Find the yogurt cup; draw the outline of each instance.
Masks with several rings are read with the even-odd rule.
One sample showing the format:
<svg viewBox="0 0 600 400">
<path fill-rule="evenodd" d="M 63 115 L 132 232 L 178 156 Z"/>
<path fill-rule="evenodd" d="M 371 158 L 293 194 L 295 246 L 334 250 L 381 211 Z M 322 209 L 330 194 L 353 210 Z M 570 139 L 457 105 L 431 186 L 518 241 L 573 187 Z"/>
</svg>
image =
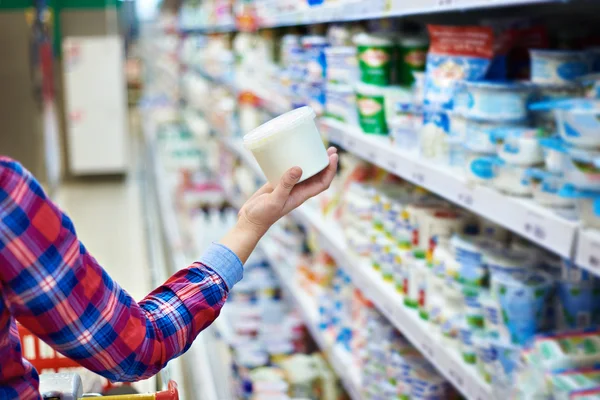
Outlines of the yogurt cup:
<svg viewBox="0 0 600 400">
<path fill-rule="evenodd" d="M 482 293 L 480 293 L 479 300 L 483 314 L 484 322 L 484 330 L 489 337 L 494 338 L 502 337 L 506 339 L 510 338 L 508 331 L 504 325 L 502 319 L 502 310 L 498 301 L 492 297 L 488 290 L 482 290 Z"/>
<path fill-rule="evenodd" d="M 544 170 L 536 168 L 531 168 L 526 171 L 526 175 L 530 183 L 533 193 L 533 197 L 536 202 L 544 207 L 560 209 L 575 209 L 575 200 L 561 196 L 559 192 L 565 183 L 565 179 L 559 175 L 553 174 Z"/>
<path fill-rule="evenodd" d="M 477 370 L 479 374 L 487 383 L 491 383 L 495 370 L 495 364 L 498 357 L 496 348 L 491 344 L 487 335 L 482 332 L 478 332 L 473 339 L 475 349 Z"/>
<path fill-rule="evenodd" d="M 384 36 L 365 33 L 361 33 L 352 38 L 357 48 L 361 79 L 364 83 L 381 86 L 386 86 L 391 83 L 392 57 L 394 42 L 390 39 Z"/>
<path fill-rule="evenodd" d="M 515 196 L 522 196 L 526 197 L 532 195 L 532 187 L 530 184 L 526 173 L 527 167 L 512 164 L 499 160 L 500 162 L 494 163 L 494 173 L 493 186 L 498 190 L 504 193 Z"/>
<path fill-rule="evenodd" d="M 600 148 L 600 101 L 581 100 L 573 101 L 567 100 L 556 104 L 558 107 L 554 109 L 557 129 L 562 139 L 568 143 L 578 147 L 594 149 Z"/>
<path fill-rule="evenodd" d="M 482 306 L 479 299 L 479 288 L 471 288 L 467 286 L 463 286 L 462 290 L 463 292 L 465 304 L 465 321 L 468 326 L 475 330 L 479 330 L 483 328 L 484 324 L 484 318 Z"/>
<path fill-rule="evenodd" d="M 484 260 L 490 271 L 491 276 L 506 276 L 521 279 L 525 277 L 534 269 L 535 263 L 535 259 L 528 251 L 512 250 L 505 249 L 503 250 L 491 249 L 486 251 Z M 492 285 L 492 291 L 494 289 Z"/>
<path fill-rule="evenodd" d="M 466 123 L 466 130 L 465 147 L 470 150 L 481 153 L 494 154 L 496 153 L 496 144 L 491 136 L 492 132 L 500 128 L 511 128 L 526 127 L 527 120 L 523 119 L 496 121 L 469 118 Z"/>
<path fill-rule="evenodd" d="M 559 281 L 557 293 L 558 297 L 557 328 L 562 329 L 585 328 L 589 326 L 593 323 L 593 315 L 596 310 L 595 300 L 597 300 L 595 293 L 597 285 L 595 281 L 579 282 L 574 283 L 565 281 Z"/>
<path fill-rule="evenodd" d="M 473 118 L 493 120 L 509 120 L 509 121 L 526 119 L 528 116 L 528 111 L 527 106 L 533 92 L 533 87 L 522 83 L 514 82 L 476 81 L 467 81 L 463 82 L 466 99 L 466 115 Z"/>
<path fill-rule="evenodd" d="M 582 51 L 552 50 L 540 50 L 530 49 L 531 65 L 531 80 L 535 83 L 554 84 L 569 83 L 584 75 L 590 73 L 590 58 L 589 53 Z"/>
<path fill-rule="evenodd" d="M 508 328 L 513 343 L 523 345 L 528 343 L 545 323 L 545 304 L 553 286 L 553 281 L 549 276 L 539 272 L 532 272 L 519 279 L 503 274 L 491 274 L 493 296 L 498 299 L 502 310 L 503 322 Z"/>
<path fill-rule="evenodd" d="M 536 101 L 544 102 L 578 97 L 582 97 L 585 93 L 585 86 L 577 82 L 566 84 L 535 84 L 535 97 Z M 554 131 L 556 126 L 554 115 L 552 111 L 547 110 L 545 111 L 537 111 L 533 112 L 533 118 L 535 122 L 535 126 Z"/>
<path fill-rule="evenodd" d="M 309 107 L 303 107 L 284 114 L 268 122 L 253 130 L 244 136 L 244 146 L 251 151 L 271 185 L 275 187 L 287 170 L 295 166 L 302 168 L 302 176 L 299 183 L 317 174 L 329 165 L 329 157 L 314 120 L 315 112 Z"/>
<path fill-rule="evenodd" d="M 325 48 L 329 46 L 327 38 L 324 36 L 311 35 L 302 37 L 301 42 L 304 51 L 306 74 L 305 78 L 308 82 L 315 83 L 322 83 L 326 76 L 326 71 Z"/>
<path fill-rule="evenodd" d="M 416 119 L 423 117 L 415 114 L 411 111 L 412 105 L 410 107 L 404 108 L 404 115 L 395 116 L 387 120 L 387 124 L 389 129 L 390 137 L 394 145 L 406 151 L 412 151 L 418 148 L 419 141 L 418 138 L 418 132 L 415 128 L 416 124 Z"/>
<path fill-rule="evenodd" d="M 387 135 L 389 131 L 386 119 L 385 106 L 385 102 L 386 88 L 373 85 L 363 84 L 357 84 L 355 88 L 359 123 L 364 132 L 368 134 Z"/>
<path fill-rule="evenodd" d="M 429 43 L 427 37 L 413 36 L 404 36 L 399 39 L 398 54 L 398 80 L 401 85 L 408 86 L 412 85 L 415 79 L 413 73 L 415 71 L 423 72 L 425 68 L 428 45 Z"/>
<path fill-rule="evenodd" d="M 489 339 L 489 343 L 496 356 L 496 360 L 493 366 L 492 382 L 494 386 L 503 386 L 507 384 L 511 387 L 515 386 L 513 381 L 512 383 L 512 378 L 517 368 L 521 351 L 520 347 L 516 346 L 507 340 L 499 339 Z"/>
<path fill-rule="evenodd" d="M 544 157 L 545 166 L 547 171 L 553 174 L 562 175 L 570 161 L 567 153 L 565 144 L 558 138 L 542 138 L 540 141 Z"/>
<path fill-rule="evenodd" d="M 459 325 L 458 330 L 461 352 L 462 357 L 464 362 L 468 364 L 475 364 L 477 359 L 475 347 L 474 342 L 475 330 L 465 322 L 464 322 Z"/>
<path fill-rule="evenodd" d="M 349 85 L 337 84 L 327 84 L 325 94 L 326 99 L 325 106 L 325 117 L 332 118 L 355 126 L 358 125 L 358 118 L 357 111 L 355 106 L 356 102 L 356 95 L 353 87 Z"/>
<path fill-rule="evenodd" d="M 324 49 L 327 67 L 327 81 L 330 83 L 352 85 L 360 79 L 360 75 L 357 58 L 357 51 L 356 47 L 346 46 L 336 46 L 334 47 L 329 47 Z"/>
<path fill-rule="evenodd" d="M 498 156 L 504 161 L 510 164 L 522 166 L 532 166 L 543 162 L 543 152 L 539 140 L 545 136 L 544 131 L 540 129 L 519 127 L 514 128 L 500 128 L 496 129 L 491 132 L 492 140 L 496 143 Z"/>
<path fill-rule="evenodd" d="M 488 153 L 482 153 L 473 151 L 466 149 L 465 159 L 466 158 L 465 170 L 468 182 L 484 185 L 491 185 L 496 173 L 495 165 L 498 159 Z"/>
<path fill-rule="evenodd" d="M 456 277 L 457 281 L 466 285 L 480 287 L 484 286 L 487 276 L 487 269 L 483 261 L 483 252 L 486 245 L 475 238 L 472 238 L 466 235 L 454 235 L 451 240 L 450 244 L 456 261 L 459 264 L 458 273 Z"/>
<path fill-rule="evenodd" d="M 565 164 L 563 172 L 567 182 L 581 190 L 600 191 L 600 151 L 591 151 L 569 147 L 566 150 L 568 158 Z"/>
</svg>

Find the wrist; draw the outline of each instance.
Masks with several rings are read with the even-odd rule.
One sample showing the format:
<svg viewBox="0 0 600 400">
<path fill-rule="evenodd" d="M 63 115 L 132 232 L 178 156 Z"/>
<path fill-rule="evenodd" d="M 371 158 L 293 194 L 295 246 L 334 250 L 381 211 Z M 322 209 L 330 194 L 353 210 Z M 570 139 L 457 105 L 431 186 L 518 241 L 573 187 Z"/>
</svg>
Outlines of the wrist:
<svg viewBox="0 0 600 400">
<path fill-rule="evenodd" d="M 253 223 L 249 221 L 242 215 L 238 220 L 233 229 L 233 231 L 245 241 L 258 242 L 264 235 L 268 229 L 268 227 L 266 228 Z"/>
</svg>

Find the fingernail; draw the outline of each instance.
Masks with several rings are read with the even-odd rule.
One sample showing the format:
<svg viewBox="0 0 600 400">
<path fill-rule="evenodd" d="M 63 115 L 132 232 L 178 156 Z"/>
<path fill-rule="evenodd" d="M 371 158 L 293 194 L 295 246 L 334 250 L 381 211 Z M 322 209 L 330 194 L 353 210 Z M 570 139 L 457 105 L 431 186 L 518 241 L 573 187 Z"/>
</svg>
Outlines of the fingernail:
<svg viewBox="0 0 600 400">
<path fill-rule="evenodd" d="M 290 177 L 294 180 L 296 180 L 300 178 L 302 173 L 302 170 L 298 167 L 293 167 L 290 171 Z"/>
</svg>

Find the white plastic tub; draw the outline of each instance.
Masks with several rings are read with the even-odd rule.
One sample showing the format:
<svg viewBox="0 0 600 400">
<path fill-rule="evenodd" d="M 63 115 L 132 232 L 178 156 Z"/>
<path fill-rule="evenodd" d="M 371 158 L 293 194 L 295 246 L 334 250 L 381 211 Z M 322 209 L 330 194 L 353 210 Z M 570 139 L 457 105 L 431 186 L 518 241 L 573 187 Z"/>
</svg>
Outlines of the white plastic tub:
<svg viewBox="0 0 600 400">
<path fill-rule="evenodd" d="M 590 72 L 590 57 L 588 53 L 584 51 L 546 50 L 531 49 L 530 51 L 531 63 L 531 80 L 535 83 L 552 84 L 565 83 L 569 83 Z"/>
<path fill-rule="evenodd" d="M 286 171 L 295 166 L 302 168 L 302 176 L 299 183 L 317 174 L 329 165 L 329 157 L 314 120 L 315 112 L 309 107 L 302 107 L 284 114 L 268 122 L 253 130 L 244 136 L 244 146 L 252 152 L 267 179 L 275 187 Z"/>
</svg>

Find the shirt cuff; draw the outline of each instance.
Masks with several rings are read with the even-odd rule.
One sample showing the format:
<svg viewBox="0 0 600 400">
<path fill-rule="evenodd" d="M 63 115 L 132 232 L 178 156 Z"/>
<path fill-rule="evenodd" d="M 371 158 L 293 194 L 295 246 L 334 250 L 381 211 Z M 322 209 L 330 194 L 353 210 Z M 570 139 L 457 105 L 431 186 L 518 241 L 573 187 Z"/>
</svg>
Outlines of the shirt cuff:
<svg viewBox="0 0 600 400">
<path fill-rule="evenodd" d="M 213 243 L 200 258 L 199 262 L 215 271 L 223 280 L 227 286 L 230 291 L 235 284 L 241 280 L 243 276 L 243 266 L 237 255 L 224 245 Z"/>
</svg>

